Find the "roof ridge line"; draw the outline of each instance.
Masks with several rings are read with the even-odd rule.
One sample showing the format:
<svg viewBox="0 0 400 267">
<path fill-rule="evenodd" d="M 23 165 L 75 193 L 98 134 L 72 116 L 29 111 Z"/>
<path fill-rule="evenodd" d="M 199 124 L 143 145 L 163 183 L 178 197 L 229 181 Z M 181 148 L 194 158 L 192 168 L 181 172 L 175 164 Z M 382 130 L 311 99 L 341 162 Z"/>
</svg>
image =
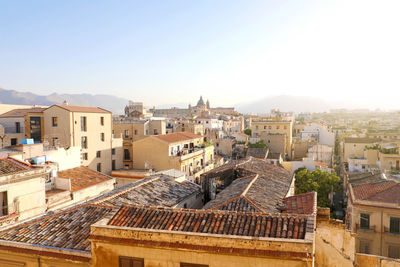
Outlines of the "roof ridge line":
<svg viewBox="0 0 400 267">
<path fill-rule="evenodd" d="M 135 189 L 140 186 L 151 182 L 161 178 L 161 175 L 160 175 L 153 177 L 154 178 L 149 177 L 150 179 L 149 180 L 136 185 L 127 189 L 121 191 L 117 193 L 99 200 L 92 202 L 95 204 L 99 204 L 106 201 L 118 196 L 119 196 L 131 190 Z"/>
<path fill-rule="evenodd" d="M 244 197 L 247 193 L 250 188 L 257 179 L 258 179 L 259 175 L 260 174 L 256 174 L 254 178 L 247 186 L 240 196 L 243 196 Z"/>
<path fill-rule="evenodd" d="M 261 208 L 257 205 L 251 200 L 246 196 L 241 196 L 246 200 L 257 209 L 261 211 L 263 213 L 269 213 L 267 212 L 263 209 Z"/>
</svg>

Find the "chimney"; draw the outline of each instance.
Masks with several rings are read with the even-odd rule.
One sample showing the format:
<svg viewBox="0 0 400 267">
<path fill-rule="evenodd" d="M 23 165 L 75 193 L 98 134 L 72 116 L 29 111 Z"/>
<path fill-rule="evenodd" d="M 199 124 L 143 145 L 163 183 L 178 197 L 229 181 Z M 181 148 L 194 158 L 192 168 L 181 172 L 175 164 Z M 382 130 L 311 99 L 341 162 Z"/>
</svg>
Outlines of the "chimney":
<svg viewBox="0 0 400 267">
<path fill-rule="evenodd" d="M 63 103 L 63 105 L 68 105 L 68 104 L 67 100 L 64 100 Z"/>
</svg>

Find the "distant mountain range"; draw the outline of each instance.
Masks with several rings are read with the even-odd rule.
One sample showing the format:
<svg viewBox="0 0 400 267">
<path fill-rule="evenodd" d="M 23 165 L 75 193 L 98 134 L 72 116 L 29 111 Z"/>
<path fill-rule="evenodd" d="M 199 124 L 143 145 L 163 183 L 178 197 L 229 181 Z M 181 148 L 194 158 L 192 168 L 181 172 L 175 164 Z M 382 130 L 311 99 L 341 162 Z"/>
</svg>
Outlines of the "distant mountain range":
<svg viewBox="0 0 400 267">
<path fill-rule="evenodd" d="M 66 100 L 69 105 L 96 106 L 101 107 L 110 111 L 116 114 L 122 114 L 125 106 L 126 106 L 129 100 L 122 98 L 110 95 L 102 95 L 80 94 L 63 94 L 53 93 L 47 96 L 37 95 L 32 93 L 26 92 L 18 92 L 14 90 L 6 90 L 0 88 L 0 103 L 5 104 L 28 105 L 45 105 L 62 104 Z"/>
<path fill-rule="evenodd" d="M 75 94 L 61 94 L 55 93 L 45 96 L 35 94 L 27 92 L 20 92 L 13 90 L 0 89 L 0 103 L 6 104 L 27 105 L 45 105 L 62 104 L 65 100 L 71 105 L 96 106 L 104 108 L 116 114 L 124 114 L 124 107 L 128 104 L 128 99 L 109 95 Z M 242 103 L 233 106 L 240 112 L 248 114 L 251 113 L 256 114 L 265 113 L 269 113 L 272 108 L 277 108 L 283 111 L 292 111 L 297 113 L 304 112 L 322 112 L 337 108 L 358 108 L 349 103 L 340 102 L 326 101 L 314 97 L 281 95 L 266 97 L 252 102 Z M 187 108 L 187 104 L 181 103 L 171 103 L 173 104 L 160 105 L 156 108 L 167 108 L 174 107 Z M 151 103 L 144 103 L 148 108 L 153 107 Z"/>
</svg>

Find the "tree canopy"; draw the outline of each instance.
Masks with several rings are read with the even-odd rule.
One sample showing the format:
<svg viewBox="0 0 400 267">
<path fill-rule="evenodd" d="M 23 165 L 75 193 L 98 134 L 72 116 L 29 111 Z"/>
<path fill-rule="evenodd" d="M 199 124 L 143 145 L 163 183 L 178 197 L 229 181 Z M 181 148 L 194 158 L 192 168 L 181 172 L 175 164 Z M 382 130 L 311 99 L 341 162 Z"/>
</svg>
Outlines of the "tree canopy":
<svg viewBox="0 0 400 267">
<path fill-rule="evenodd" d="M 267 147 L 263 140 L 261 140 L 257 142 L 252 144 L 249 144 L 249 148 L 267 148 Z"/>
<path fill-rule="evenodd" d="M 244 130 L 244 133 L 249 136 L 251 136 L 252 131 L 250 131 L 252 130 L 248 128 Z"/>
<path fill-rule="evenodd" d="M 296 194 L 307 193 L 307 192 L 316 191 L 318 200 L 318 206 L 323 207 L 331 207 L 331 201 L 329 198 L 329 194 L 336 191 L 340 190 L 340 178 L 334 173 L 330 173 L 326 172 L 316 169 L 313 171 L 309 171 L 305 168 L 297 169 L 295 176 L 296 180 L 295 182 L 296 190 Z"/>
</svg>

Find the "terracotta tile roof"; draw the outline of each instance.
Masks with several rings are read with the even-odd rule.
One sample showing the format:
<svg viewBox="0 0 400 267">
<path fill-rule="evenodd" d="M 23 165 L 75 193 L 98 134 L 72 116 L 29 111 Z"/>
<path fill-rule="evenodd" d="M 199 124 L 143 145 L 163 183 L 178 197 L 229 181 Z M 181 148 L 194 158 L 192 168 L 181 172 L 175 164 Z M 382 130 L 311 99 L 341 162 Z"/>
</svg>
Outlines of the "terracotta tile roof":
<svg viewBox="0 0 400 267">
<path fill-rule="evenodd" d="M 384 181 L 386 182 L 351 185 L 354 195 L 355 200 L 363 200 L 380 202 L 396 204 L 400 205 L 400 184 L 396 182 L 392 181 Z"/>
<path fill-rule="evenodd" d="M 46 215 L 39 218 L 13 227 L 0 232 L 0 240 L 11 241 L 46 246 L 90 252 L 91 250 L 88 238 L 90 234 L 90 225 L 95 223 L 101 219 L 111 215 L 112 208 L 92 205 L 86 205 L 64 211 L 51 215 Z"/>
<path fill-rule="evenodd" d="M 142 205 L 155 206 L 174 207 L 188 197 L 194 194 L 201 194 L 201 187 L 189 181 L 181 182 L 183 183 L 177 182 L 172 177 L 164 176 L 160 176 L 156 177 L 151 177 L 143 180 L 142 183 L 134 183 L 127 187 L 122 191 L 118 190 L 114 190 L 109 193 L 106 198 L 98 200 L 98 203 L 115 206 L 127 205 Z"/>
<path fill-rule="evenodd" d="M 355 184 L 359 184 L 374 183 L 383 182 L 387 180 L 382 177 L 382 173 L 380 171 L 376 172 L 377 171 L 373 171 L 369 172 L 361 172 L 363 173 L 357 172 L 347 172 L 348 176 L 348 182 L 354 185 Z"/>
<path fill-rule="evenodd" d="M 56 106 L 62 108 L 71 112 L 90 113 L 111 113 L 110 111 L 97 107 L 83 106 L 79 106 L 61 105 L 54 105 L 48 108 L 50 108 Z"/>
<path fill-rule="evenodd" d="M 268 149 L 266 148 L 248 148 L 246 153 L 246 157 L 250 157 L 251 156 L 256 158 L 265 159 L 267 157 L 268 153 Z"/>
<path fill-rule="evenodd" d="M 282 211 L 283 213 L 292 214 L 316 214 L 317 204 L 317 193 L 315 192 L 310 192 L 308 193 L 300 194 L 289 197 L 284 198 L 283 201 L 284 205 L 284 209 Z"/>
<path fill-rule="evenodd" d="M 1 114 L 0 117 L 1 118 L 19 117 L 23 117 L 29 113 L 39 113 L 46 109 L 47 108 L 31 107 L 33 108 L 19 109 L 14 109 L 5 113 Z"/>
<path fill-rule="evenodd" d="M 79 167 L 73 168 L 58 172 L 58 176 L 59 178 L 70 179 L 71 181 L 71 192 L 77 191 L 93 185 L 107 181 L 113 178 L 101 173 L 97 172 L 86 167 L 81 166 Z"/>
<path fill-rule="evenodd" d="M 8 175 L 22 172 L 30 170 L 34 169 L 29 165 L 23 162 L 16 160 L 12 158 L 0 158 L 0 176 L 4 175 Z"/>
<path fill-rule="evenodd" d="M 169 143 L 172 143 L 186 141 L 194 139 L 202 138 L 202 136 L 188 132 L 175 132 L 177 133 L 172 133 L 160 135 L 151 136 L 153 137 Z"/>
<path fill-rule="evenodd" d="M 218 194 L 215 199 L 208 202 L 204 207 L 204 209 L 226 209 L 225 204 L 235 200 L 238 196 L 245 197 L 245 199 L 241 201 L 247 201 L 254 209 L 270 213 L 280 213 L 279 205 L 281 205 L 283 199 L 286 195 L 290 187 L 292 180 L 292 176 L 290 172 L 281 167 L 271 164 L 264 160 L 252 158 L 239 162 L 232 162 L 222 166 L 207 173 L 229 169 L 250 171 L 250 172 L 255 174 L 248 177 L 236 179 L 227 187 Z M 245 211 L 249 207 L 230 204 L 233 210 L 237 210 L 238 207 L 243 207 L 244 209 L 239 211 Z"/>
<path fill-rule="evenodd" d="M 351 137 L 347 137 L 349 138 L 345 138 L 344 141 L 346 143 L 374 143 L 379 142 L 382 140 L 379 138 L 366 138 Z"/>
<path fill-rule="evenodd" d="M 285 216 L 248 212 L 213 211 L 207 210 L 197 210 L 158 208 L 132 207 L 124 206 L 119 210 L 109 222 L 108 225 L 144 229 L 185 232 L 207 234 L 213 235 L 214 234 L 232 236 L 266 237 L 273 238 L 304 239 L 307 228 L 307 221 L 313 219 L 300 216 Z"/>
</svg>

